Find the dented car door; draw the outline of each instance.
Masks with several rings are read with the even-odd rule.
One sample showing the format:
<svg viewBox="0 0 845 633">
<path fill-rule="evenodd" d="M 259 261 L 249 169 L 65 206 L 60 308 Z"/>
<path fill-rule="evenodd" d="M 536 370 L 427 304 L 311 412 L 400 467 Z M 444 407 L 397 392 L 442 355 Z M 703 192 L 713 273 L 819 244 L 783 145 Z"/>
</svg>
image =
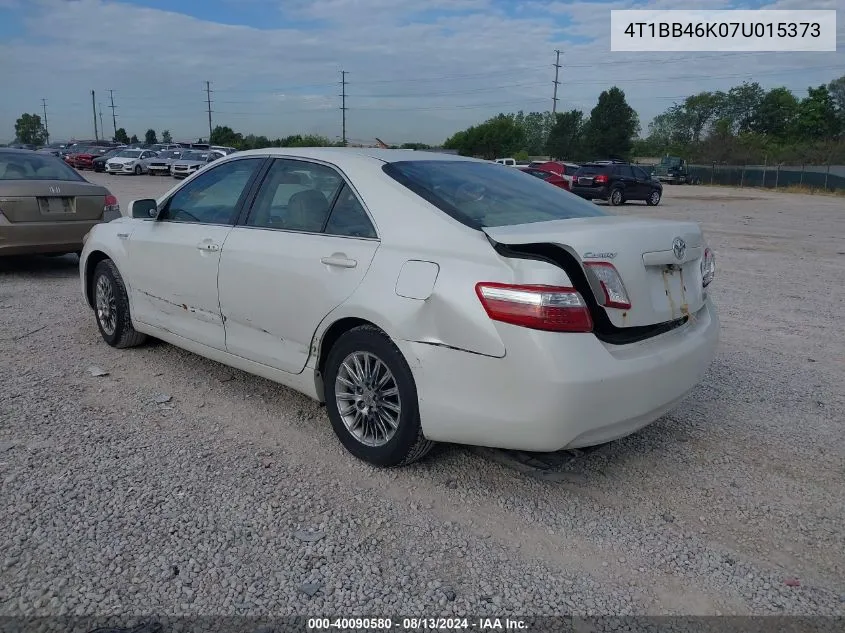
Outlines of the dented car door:
<svg viewBox="0 0 845 633">
<path fill-rule="evenodd" d="M 141 221 L 128 238 L 127 249 L 131 263 L 132 276 L 130 280 L 133 316 L 137 320 L 192 341 L 220 350 L 225 349 L 225 334 L 218 298 L 217 281 L 221 250 L 230 232 L 241 201 L 264 159 L 258 156 L 228 162 L 203 172 L 175 192 L 172 197 L 160 205 L 158 219 Z"/>
</svg>

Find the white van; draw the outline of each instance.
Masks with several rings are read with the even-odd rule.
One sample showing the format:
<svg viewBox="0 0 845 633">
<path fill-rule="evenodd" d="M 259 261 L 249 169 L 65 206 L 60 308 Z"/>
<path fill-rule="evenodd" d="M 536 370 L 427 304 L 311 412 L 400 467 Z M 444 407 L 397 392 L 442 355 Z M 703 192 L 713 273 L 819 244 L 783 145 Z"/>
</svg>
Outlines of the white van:
<svg viewBox="0 0 845 633">
<path fill-rule="evenodd" d="M 516 162 L 514 158 L 497 158 L 495 161 L 496 163 L 512 167 L 516 167 Z"/>
</svg>

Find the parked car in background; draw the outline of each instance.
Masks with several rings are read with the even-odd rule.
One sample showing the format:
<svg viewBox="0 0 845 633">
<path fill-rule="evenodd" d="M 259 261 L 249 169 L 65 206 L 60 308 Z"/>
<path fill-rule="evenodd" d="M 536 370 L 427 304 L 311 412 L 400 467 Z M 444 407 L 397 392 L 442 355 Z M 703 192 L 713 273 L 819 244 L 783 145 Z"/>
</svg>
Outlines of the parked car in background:
<svg viewBox="0 0 845 633">
<path fill-rule="evenodd" d="M 120 214 L 118 200 L 105 187 L 89 183 L 73 169 L 57 158 L 48 154 L 16 149 L 0 149 L 0 255 L 79 253 L 82 248 L 84 235 L 97 224 L 117 218 Z"/>
<path fill-rule="evenodd" d="M 91 146 L 86 148 L 82 151 L 71 155 L 68 162 L 77 170 L 94 169 L 93 162 L 96 158 L 99 158 L 110 152 L 110 148 L 106 146 Z"/>
<path fill-rule="evenodd" d="M 152 158 L 148 161 L 148 171 L 150 175 L 170 175 L 171 166 L 173 162 L 180 159 L 185 150 L 180 148 L 160 151 Z"/>
<path fill-rule="evenodd" d="M 658 205 L 662 196 L 663 186 L 640 167 L 616 161 L 602 161 L 585 164 L 575 172 L 571 191 L 580 197 L 590 200 L 605 200 L 615 207 L 632 200 L 645 201 L 648 206 Z"/>
<path fill-rule="evenodd" d="M 527 168 L 522 168 L 524 171 L 542 179 L 551 184 L 566 189 L 570 191 L 574 173 L 580 168 L 577 164 L 557 161 L 535 161 Z"/>
<path fill-rule="evenodd" d="M 668 413 L 702 380 L 718 348 L 719 322 L 710 294 L 716 264 L 698 223 L 611 215 L 603 209 L 515 170 L 468 158 L 402 150 L 335 148 L 284 149 L 242 151 L 208 166 L 157 200 L 133 200 L 128 216 L 91 231 L 80 260 L 80 285 L 104 341 L 117 349 L 141 344 L 147 335 L 293 388 L 325 403 L 328 417 L 341 443 L 355 456 L 381 466 L 399 466 L 423 457 L 437 440 L 529 451 L 549 451 L 601 444 L 633 433 Z"/>
<path fill-rule="evenodd" d="M 124 149 L 108 160 L 106 164 L 106 169 L 109 174 L 132 174 L 139 175 L 148 171 L 148 162 L 155 156 L 155 152 L 149 150 L 135 149 Z"/>
<path fill-rule="evenodd" d="M 516 167 L 517 164 L 515 158 L 498 158 L 493 162 L 503 165 L 512 167 Z"/>
<path fill-rule="evenodd" d="M 562 177 L 561 175 L 551 171 L 537 168 L 526 167 L 524 168 L 520 168 L 521 171 L 545 181 L 550 184 L 564 189 L 569 190 L 569 182 Z"/>
<path fill-rule="evenodd" d="M 179 159 L 172 162 L 170 172 L 173 177 L 179 179 L 184 178 L 199 170 L 207 164 L 219 159 L 225 157 L 224 153 L 214 150 L 203 151 L 195 150 L 188 150 L 183 152 Z"/>
<path fill-rule="evenodd" d="M 221 152 L 226 155 L 229 155 L 238 151 L 235 147 L 221 146 L 211 146 L 209 149 Z"/>
<path fill-rule="evenodd" d="M 108 160 L 116 156 L 124 147 L 116 147 L 99 156 L 93 159 L 92 163 L 92 167 L 95 172 L 99 172 L 101 173 L 106 171 L 106 165 Z"/>
<path fill-rule="evenodd" d="M 175 143 L 158 143 L 149 146 L 145 148 L 155 152 L 160 152 L 166 150 L 180 149 L 180 145 Z"/>
</svg>

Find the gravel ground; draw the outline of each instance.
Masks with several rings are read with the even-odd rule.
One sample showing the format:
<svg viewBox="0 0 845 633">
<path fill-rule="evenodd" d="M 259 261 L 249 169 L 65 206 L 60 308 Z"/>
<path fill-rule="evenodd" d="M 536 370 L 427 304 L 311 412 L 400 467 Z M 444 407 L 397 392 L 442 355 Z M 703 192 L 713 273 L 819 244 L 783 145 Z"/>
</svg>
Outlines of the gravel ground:
<svg viewBox="0 0 845 633">
<path fill-rule="evenodd" d="M 713 291 L 724 324 L 722 346 L 706 380 L 676 411 L 632 437 L 583 453 L 533 456 L 442 445 L 423 462 L 401 470 L 377 470 L 343 452 L 320 406 L 285 388 L 158 342 L 121 352 L 104 344 L 78 289 L 76 257 L 22 258 L 0 262 L 0 562 L 0 615 L 119 614 L 330 614 L 334 615 L 563 614 L 845 614 L 845 336 L 839 316 L 845 297 L 845 203 L 839 198 L 683 186 L 668 187 L 661 207 L 627 205 L 621 213 L 700 220 L 717 255 L 718 272 Z M 131 198 L 158 196 L 175 183 L 170 178 L 85 175 L 107 185 L 125 208 Z"/>
</svg>

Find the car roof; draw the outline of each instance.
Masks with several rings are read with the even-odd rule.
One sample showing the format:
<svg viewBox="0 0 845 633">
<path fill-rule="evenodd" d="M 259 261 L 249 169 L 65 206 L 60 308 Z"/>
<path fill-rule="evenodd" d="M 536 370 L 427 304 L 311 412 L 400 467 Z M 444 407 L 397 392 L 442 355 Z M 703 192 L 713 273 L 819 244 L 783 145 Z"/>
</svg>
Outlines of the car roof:
<svg viewBox="0 0 845 633">
<path fill-rule="evenodd" d="M 268 148 L 244 151 L 231 155 L 232 158 L 240 158 L 251 155 L 267 155 L 284 157 L 321 159 L 329 162 L 354 160 L 359 159 L 374 159 L 387 163 L 391 163 L 403 161 L 449 161 L 490 162 L 457 155 L 433 152 L 397 149 L 334 147 L 316 147 L 314 148 Z"/>
</svg>

